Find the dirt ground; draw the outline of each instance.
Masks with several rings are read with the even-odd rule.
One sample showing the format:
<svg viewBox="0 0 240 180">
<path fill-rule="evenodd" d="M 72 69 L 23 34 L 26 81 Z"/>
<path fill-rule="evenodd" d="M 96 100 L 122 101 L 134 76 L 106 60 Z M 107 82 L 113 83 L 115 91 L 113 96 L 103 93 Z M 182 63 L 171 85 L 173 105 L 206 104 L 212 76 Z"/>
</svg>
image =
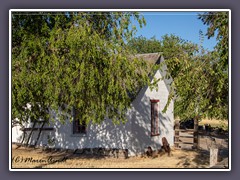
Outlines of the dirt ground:
<svg viewBox="0 0 240 180">
<path fill-rule="evenodd" d="M 122 158 L 104 157 L 84 157 L 80 155 L 73 155 L 72 153 L 60 152 L 48 152 L 41 149 L 37 149 L 22 147 L 17 150 L 15 145 L 12 146 L 12 168 L 209 168 L 209 155 L 201 151 L 177 150 L 173 149 L 170 158 L 167 154 L 157 155 L 159 156 L 154 158 L 142 157 L 131 157 L 127 159 Z"/>
</svg>

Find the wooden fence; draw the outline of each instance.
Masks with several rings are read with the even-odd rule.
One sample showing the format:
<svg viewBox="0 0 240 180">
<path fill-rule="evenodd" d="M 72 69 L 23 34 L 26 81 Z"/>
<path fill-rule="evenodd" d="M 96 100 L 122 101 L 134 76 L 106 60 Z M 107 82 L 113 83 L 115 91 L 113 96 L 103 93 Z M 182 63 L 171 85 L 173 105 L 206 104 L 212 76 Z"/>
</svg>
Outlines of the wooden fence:
<svg viewBox="0 0 240 180">
<path fill-rule="evenodd" d="M 180 127 L 179 122 L 176 122 L 175 127 L 175 133 L 174 140 L 175 148 L 180 149 L 197 149 L 198 147 L 198 124 L 197 122 L 195 123 L 194 121 L 194 129 L 180 129 Z"/>
</svg>

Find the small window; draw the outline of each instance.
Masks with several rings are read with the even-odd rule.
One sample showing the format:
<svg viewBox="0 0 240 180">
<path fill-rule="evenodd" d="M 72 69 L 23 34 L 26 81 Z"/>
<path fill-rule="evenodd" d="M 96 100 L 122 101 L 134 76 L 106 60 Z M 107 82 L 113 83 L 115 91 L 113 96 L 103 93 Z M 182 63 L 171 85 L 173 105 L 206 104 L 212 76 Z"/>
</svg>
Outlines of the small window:
<svg viewBox="0 0 240 180">
<path fill-rule="evenodd" d="M 155 136 L 159 135 L 159 110 L 158 106 L 159 100 L 153 99 L 149 100 L 151 101 L 151 136 Z"/>
<path fill-rule="evenodd" d="M 86 132 L 86 121 L 82 120 L 83 121 L 80 121 L 80 117 L 78 115 L 78 110 L 74 109 L 73 116 L 74 116 L 73 123 L 73 134 L 85 134 Z"/>
</svg>

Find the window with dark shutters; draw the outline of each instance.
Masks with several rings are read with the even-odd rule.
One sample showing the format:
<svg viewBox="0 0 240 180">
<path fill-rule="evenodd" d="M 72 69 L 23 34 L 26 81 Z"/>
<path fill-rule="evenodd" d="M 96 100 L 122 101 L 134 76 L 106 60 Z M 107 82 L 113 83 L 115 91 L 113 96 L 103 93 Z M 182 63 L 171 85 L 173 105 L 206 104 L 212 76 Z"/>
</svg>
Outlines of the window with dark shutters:
<svg viewBox="0 0 240 180">
<path fill-rule="evenodd" d="M 151 136 L 155 136 L 159 135 L 159 108 L 158 106 L 159 100 L 153 99 L 150 100 L 151 104 Z"/>
<path fill-rule="evenodd" d="M 80 118 L 78 115 L 78 111 L 75 109 L 74 108 L 73 116 L 74 120 L 73 118 L 73 134 L 85 134 L 86 132 L 86 122 L 83 120 L 81 123 Z"/>
</svg>

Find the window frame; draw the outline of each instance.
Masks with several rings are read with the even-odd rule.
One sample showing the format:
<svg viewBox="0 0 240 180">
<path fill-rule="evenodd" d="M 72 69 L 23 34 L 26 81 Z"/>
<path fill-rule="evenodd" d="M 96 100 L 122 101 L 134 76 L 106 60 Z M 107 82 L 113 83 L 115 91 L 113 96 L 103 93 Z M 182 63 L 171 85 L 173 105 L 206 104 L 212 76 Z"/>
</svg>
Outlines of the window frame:
<svg viewBox="0 0 240 180">
<path fill-rule="evenodd" d="M 86 121 L 83 120 L 82 124 L 80 124 L 80 120 L 81 119 L 77 118 L 77 111 L 74 107 L 73 110 L 73 117 L 72 130 L 72 134 L 75 135 L 82 135 L 87 134 L 87 128 Z"/>
</svg>

